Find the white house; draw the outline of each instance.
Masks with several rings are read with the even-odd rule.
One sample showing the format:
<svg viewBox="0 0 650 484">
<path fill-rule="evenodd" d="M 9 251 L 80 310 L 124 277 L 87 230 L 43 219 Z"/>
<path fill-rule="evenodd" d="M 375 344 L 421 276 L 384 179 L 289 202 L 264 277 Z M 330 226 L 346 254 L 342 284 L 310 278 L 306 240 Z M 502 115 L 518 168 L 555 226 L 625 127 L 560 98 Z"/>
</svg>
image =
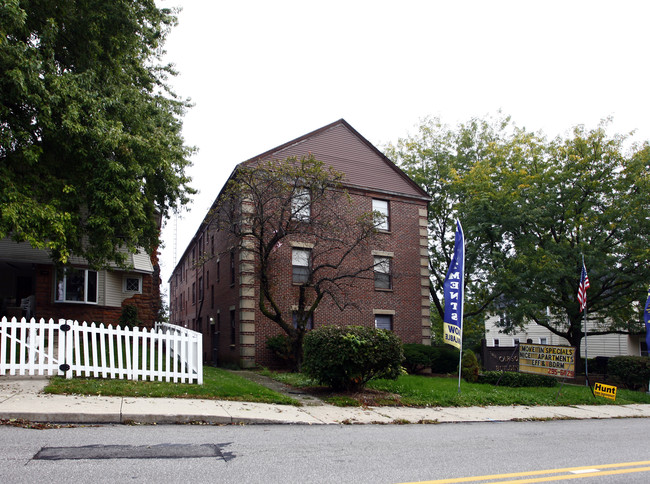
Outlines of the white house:
<svg viewBox="0 0 650 484">
<path fill-rule="evenodd" d="M 570 344 L 566 339 L 535 323 L 531 323 L 522 330 L 511 334 L 505 334 L 501 328 L 496 326 L 500 316 L 494 316 L 487 319 L 485 323 L 485 338 L 487 347 L 507 347 L 514 346 L 518 343 L 544 344 L 561 346 Z M 607 334 L 603 335 L 587 336 L 581 343 L 581 357 L 585 357 L 585 348 L 587 345 L 589 358 L 600 356 L 608 357 L 619 356 L 647 356 L 648 353 L 644 335 Z M 588 323 L 587 332 L 595 329 L 592 323 Z"/>
</svg>

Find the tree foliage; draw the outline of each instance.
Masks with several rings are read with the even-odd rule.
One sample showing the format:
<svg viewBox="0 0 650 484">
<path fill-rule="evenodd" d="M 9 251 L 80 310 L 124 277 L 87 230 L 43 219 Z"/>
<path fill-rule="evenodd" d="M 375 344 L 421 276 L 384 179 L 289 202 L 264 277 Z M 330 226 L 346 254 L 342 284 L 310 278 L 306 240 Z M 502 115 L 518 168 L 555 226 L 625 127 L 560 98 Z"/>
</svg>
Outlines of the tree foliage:
<svg viewBox="0 0 650 484">
<path fill-rule="evenodd" d="M 444 307 L 439 298 L 453 240 L 453 218 L 459 217 L 465 229 L 467 245 L 467 316 L 479 311 L 504 314 L 501 323 L 507 332 L 532 321 L 563 337 L 579 349 L 582 337 L 581 314 L 576 298 L 583 255 L 592 287 L 588 291 L 588 317 L 593 327 L 589 334 L 627 333 L 641 330 L 641 316 L 650 273 L 650 146 L 646 143 L 628 146 L 628 136 L 607 134 L 607 120 L 591 131 L 579 125 L 567 136 L 551 140 L 514 126 L 507 117 L 488 121 L 473 120 L 452 130 L 428 119 L 421 128 L 421 137 L 402 140 L 392 150 L 400 165 L 427 189 L 434 199 L 429 218 L 431 233 L 430 259 L 433 274 L 431 293 L 439 312 Z"/>
<path fill-rule="evenodd" d="M 168 76 L 175 74 L 171 66 L 161 64 L 162 46 L 166 35 L 177 20 L 170 10 L 157 8 L 153 0 L 115 0 L 110 2 L 95 0 L 4 0 L 0 9 L 0 176 L 0 236 L 28 242 L 35 248 L 49 249 L 55 261 L 65 263 L 71 254 L 83 256 L 94 266 L 123 261 L 125 248 L 133 251 L 140 246 L 150 250 L 158 244 L 159 218 L 167 216 L 170 209 L 186 202 L 191 191 L 185 171 L 192 150 L 184 145 L 181 133 L 181 117 L 189 103 L 177 98 L 167 85 Z"/>
<path fill-rule="evenodd" d="M 443 124 L 438 118 L 427 118 L 423 120 L 416 133 L 386 147 L 386 155 L 394 161 L 432 197 L 428 207 L 429 263 L 431 273 L 430 294 L 433 306 L 432 317 L 432 329 L 437 340 L 442 341 L 442 320 L 444 315 L 443 284 L 453 253 L 455 219 L 459 217 L 458 205 L 466 195 L 466 187 L 457 181 L 473 169 L 476 163 L 488 157 L 494 148 L 508 143 L 513 131 L 510 118 L 501 116 L 493 119 L 474 119 L 454 127 Z M 488 241 L 474 236 L 474 227 L 468 225 L 464 213 L 460 217 L 467 241 L 466 254 L 466 298 L 464 312 L 464 346 L 473 347 L 479 345 L 484 332 L 484 316 L 486 311 L 499 295 L 492 284 L 486 279 L 498 250 Z"/>
<path fill-rule="evenodd" d="M 359 278 L 373 278 L 374 261 L 368 257 L 371 242 L 376 239 L 377 214 L 360 212 L 341 183 L 344 176 L 309 155 L 301 158 L 292 157 L 284 160 L 262 161 L 240 165 L 220 196 L 210 220 L 218 229 L 228 231 L 242 250 L 251 252 L 254 256 L 256 277 L 260 284 L 259 308 L 263 315 L 278 325 L 288 337 L 291 344 L 295 368 L 300 368 L 304 335 L 316 309 L 324 298 L 329 297 L 341 310 L 356 304 L 348 296 L 348 290 Z M 291 242 L 303 244 L 310 249 L 309 276 L 301 284 L 294 283 L 289 287 L 275 276 L 280 273 L 286 273 L 286 260 L 291 258 Z M 293 289 L 296 293 L 296 320 L 283 302 Z"/>
</svg>

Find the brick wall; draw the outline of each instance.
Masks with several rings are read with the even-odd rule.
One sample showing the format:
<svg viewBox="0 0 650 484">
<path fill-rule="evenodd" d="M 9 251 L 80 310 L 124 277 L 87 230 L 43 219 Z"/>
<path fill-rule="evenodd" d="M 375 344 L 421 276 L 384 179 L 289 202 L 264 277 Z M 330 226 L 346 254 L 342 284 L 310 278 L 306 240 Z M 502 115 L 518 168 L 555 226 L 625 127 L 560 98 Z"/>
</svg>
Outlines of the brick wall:
<svg viewBox="0 0 650 484">
<path fill-rule="evenodd" d="M 381 253 L 392 253 L 393 290 L 376 290 L 372 272 L 356 280 L 348 290 L 348 298 L 355 306 L 340 310 L 331 298 L 324 298 L 316 310 L 314 317 L 314 327 L 326 324 L 374 326 L 374 313 L 393 314 L 393 330 L 404 343 L 430 343 L 428 276 L 426 220 L 426 203 L 398 197 L 375 194 L 368 192 L 352 192 L 353 204 L 359 208 L 359 213 L 372 211 L 372 196 L 390 201 L 390 231 L 379 234 L 377 240 L 373 242 L 366 256 L 368 265 L 372 264 L 372 249 Z M 298 303 L 298 287 L 292 284 L 291 245 L 287 242 L 278 250 L 273 279 L 278 288 L 278 300 L 281 308 L 291 319 L 291 308 Z M 278 363 L 265 345 L 267 338 L 283 333 L 279 326 L 265 318 L 257 308 L 255 314 L 255 361 L 257 365 L 276 367 Z"/>
<path fill-rule="evenodd" d="M 158 273 L 142 275 L 142 292 L 124 300 L 121 307 L 110 307 L 93 304 L 55 303 L 53 299 L 54 277 L 55 270 L 53 266 L 45 265 L 36 265 L 36 307 L 35 318 L 70 319 L 80 321 L 93 322 L 117 325 L 122 312 L 122 308 L 126 305 L 135 305 L 138 309 L 138 316 L 145 327 L 153 327 L 158 312 L 160 301 L 160 286 Z"/>
<path fill-rule="evenodd" d="M 171 322 L 204 333 L 204 360 L 209 363 L 234 364 L 244 367 L 259 365 L 274 366 L 278 364 L 266 346 L 266 339 L 283 332 L 278 325 L 265 318 L 258 307 L 260 290 L 255 275 L 255 256 L 247 250 L 235 250 L 236 280 L 231 285 L 230 270 L 230 253 L 238 244 L 229 235 L 204 225 L 197 233 L 172 274 L 170 281 L 170 296 Z M 373 272 L 355 281 L 348 290 L 348 298 L 353 305 L 341 311 L 330 298 L 323 299 L 314 316 L 315 326 L 329 324 L 374 326 L 375 312 L 393 315 L 393 331 L 406 343 L 430 343 L 429 302 L 429 278 L 427 252 L 427 205 L 425 201 L 407 197 L 358 190 L 350 193 L 358 214 L 372 211 L 372 197 L 389 201 L 391 228 L 365 249 L 364 264 L 372 265 L 373 251 L 392 254 L 393 289 L 389 290 L 375 290 Z M 298 287 L 292 284 L 291 241 L 286 240 L 276 253 L 273 265 L 273 280 L 281 309 L 290 322 L 292 309 L 297 304 Z M 233 308 L 235 312 L 235 332 L 233 340 L 230 318 Z M 203 282 L 203 301 L 199 297 L 199 280 Z M 214 305 L 212 301 L 212 286 L 214 286 Z M 180 305 L 182 293 L 184 304 Z"/>
</svg>

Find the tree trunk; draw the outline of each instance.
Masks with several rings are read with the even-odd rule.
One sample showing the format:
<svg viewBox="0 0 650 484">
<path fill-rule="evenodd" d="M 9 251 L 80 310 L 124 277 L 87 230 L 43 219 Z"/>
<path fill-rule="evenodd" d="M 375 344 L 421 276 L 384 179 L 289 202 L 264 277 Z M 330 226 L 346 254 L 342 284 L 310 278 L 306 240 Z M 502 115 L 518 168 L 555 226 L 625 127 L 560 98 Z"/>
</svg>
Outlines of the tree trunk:
<svg viewBox="0 0 650 484">
<path fill-rule="evenodd" d="M 293 364 L 292 371 L 297 373 L 301 371 L 303 359 L 303 342 L 304 332 L 297 331 L 295 337 L 292 338 L 291 342 L 293 358 Z"/>
</svg>

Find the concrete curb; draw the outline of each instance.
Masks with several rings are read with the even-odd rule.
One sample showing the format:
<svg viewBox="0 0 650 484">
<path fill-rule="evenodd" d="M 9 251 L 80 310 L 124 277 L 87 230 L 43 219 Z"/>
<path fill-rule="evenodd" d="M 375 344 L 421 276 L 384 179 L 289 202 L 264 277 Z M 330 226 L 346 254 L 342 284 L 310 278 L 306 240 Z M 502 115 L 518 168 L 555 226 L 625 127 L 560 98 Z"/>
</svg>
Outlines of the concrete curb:
<svg viewBox="0 0 650 484">
<path fill-rule="evenodd" d="M 297 407 L 271 404 L 189 399 L 167 399 L 116 397 L 47 395 L 39 394 L 17 394 L 1 399 L 0 404 L 0 419 L 22 419 L 36 422 L 86 424 L 178 424 L 199 423 L 223 425 L 247 424 L 330 425 L 353 424 L 418 424 L 576 419 L 650 418 L 650 405 L 538 407 L 514 406 L 502 407 L 428 408 L 393 407 L 336 407 L 329 405 Z"/>
<path fill-rule="evenodd" d="M 410 407 L 337 407 L 325 404 L 298 407 L 272 404 L 195 399 L 145 398 L 68 395 L 52 395 L 40 393 L 46 384 L 46 379 L 26 378 L 14 380 L 0 380 L 0 419 L 21 419 L 36 422 L 63 424 L 177 424 L 200 423 L 220 425 L 256 424 L 319 425 L 363 424 L 418 424 L 576 419 L 650 418 L 650 404 L 614 405 L 536 407 L 523 406 L 453 407 L 414 408 Z"/>
</svg>

